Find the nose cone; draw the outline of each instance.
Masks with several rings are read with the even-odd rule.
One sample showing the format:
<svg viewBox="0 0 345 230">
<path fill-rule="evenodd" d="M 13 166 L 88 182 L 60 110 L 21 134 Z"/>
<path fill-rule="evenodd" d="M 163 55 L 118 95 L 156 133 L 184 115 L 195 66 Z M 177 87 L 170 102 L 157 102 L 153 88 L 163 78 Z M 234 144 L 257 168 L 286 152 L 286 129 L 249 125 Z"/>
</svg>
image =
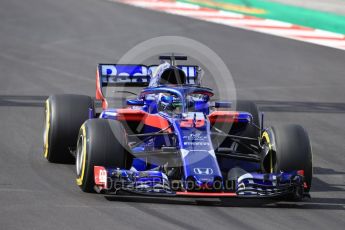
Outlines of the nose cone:
<svg viewBox="0 0 345 230">
<path fill-rule="evenodd" d="M 194 176 L 190 176 L 186 181 L 186 185 L 185 188 L 189 191 L 209 192 L 212 191 L 219 191 L 223 190 L 223 187 L 222 178 L 218 177 L 211 176 L 205 177 Z"/>
</svg>

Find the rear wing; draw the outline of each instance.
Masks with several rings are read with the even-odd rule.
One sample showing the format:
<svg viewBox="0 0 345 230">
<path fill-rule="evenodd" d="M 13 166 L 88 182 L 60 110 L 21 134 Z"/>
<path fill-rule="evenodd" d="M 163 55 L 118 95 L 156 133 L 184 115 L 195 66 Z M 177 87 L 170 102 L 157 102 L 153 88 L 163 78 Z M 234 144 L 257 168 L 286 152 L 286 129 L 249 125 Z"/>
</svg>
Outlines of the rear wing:
<svg viewBox="0 0 345 230">
<path fill-rule="evenodd" d="M 96 99 L 104 99 L 102 91 L 102 87 L 107 87 L 114 86 L 112 87 L 120 86 L 145 87 L 149 85 L 151 73 L 154 72 L 158 65 L 150 65 L 150 66 L 134 64 L 99 64 L 97 69 L 96 80 Z M 186 75 L 188 84 L 198 84 L 198 71 L 199 67 L 194 65 L 177 65 L 177 67 L 184 71 Z"/>
<path fill-rule="evenodd" d="M 141 86 L 141 87 L 149 85 L 150 79 L 148 69 L 148 67 L 144 65 L 131 65 L 109 64 L 99 64 L 98 69 L 99 78 L 102 87 L 113 86 Z"/>
</svg>

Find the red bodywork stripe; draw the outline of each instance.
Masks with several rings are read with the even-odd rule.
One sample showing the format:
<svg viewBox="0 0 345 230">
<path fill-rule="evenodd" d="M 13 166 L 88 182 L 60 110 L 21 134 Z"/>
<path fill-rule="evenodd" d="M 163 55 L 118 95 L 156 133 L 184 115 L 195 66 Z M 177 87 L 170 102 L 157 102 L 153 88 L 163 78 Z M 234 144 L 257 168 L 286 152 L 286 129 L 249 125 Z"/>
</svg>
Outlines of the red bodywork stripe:
<svg viewBox="0 0 345 230">
<path fill-rule="evenodd" d="M 224 192 L 211 193 L 197 192 L 176 192 L 176 195 L 181 196 L 187 196 L 204 197 L 236 197 L 237 195 L 236 193 Z"/>
<path fill-rule="evenodd" d="M 104 97 L 101 90 L 100 81 L 99 71 L 97 67 L 96 76 L 96 99 L 99 100 L 103 100 L 104 98 Z"/>
<path fill-rule="evenodd" d="M 169 127 L 169 122 L 164 118 L 158 115 L 150 114 L 145 112 L 141 110 L 127 109 L 119 109 L 115 112 L 117 112 L 117 120 L 122 121 L 132 121 L 141 122 L 146 125 L 157 128 L 161 129 L 165 129 Z M 167 131 L 171 131 L 169 128 Z"/>
<path fill-rule="evenodd" d="M 101 100 L 102 102 L 102 107 L 103 109 L 107 109 L 108 107 L 108 103 L 102 92 L 101 86 L 100 83 L 101 81 L 99 73 L 99 69 L 97 67 L 96 74 L 96 98 L 97 100 Z"/>
<path fill-rule="evenodd" d="M 303 176 L 304 176 L 304 170 L 298 170 L 297 173 L 298 175 Z"/>
<path fill-rule="evenodd" d="M 146 112 L 140 110 L 128 109 L 118 109 L 116 110 L 117 114 L 117 120 L 124 121 L 140 121 L 144 119 L 144 117 L 148 115 Z"/>
<path fill-rule="evenodd" d="M 228 123 L 233 123 L 238 121 L 239 112 L 229 111 L 215 111 L 208 115 L 209 120 L 212 125 L 217 122 Z"/>
</svg>

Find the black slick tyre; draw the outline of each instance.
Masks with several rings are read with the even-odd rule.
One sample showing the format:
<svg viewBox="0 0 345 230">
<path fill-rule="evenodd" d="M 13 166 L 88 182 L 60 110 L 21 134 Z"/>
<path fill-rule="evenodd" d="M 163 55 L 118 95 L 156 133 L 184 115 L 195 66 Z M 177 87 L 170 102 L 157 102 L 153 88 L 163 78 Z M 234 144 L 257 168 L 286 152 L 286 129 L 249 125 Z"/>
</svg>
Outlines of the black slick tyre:
<svg viewBox="0 0 345 230">
<path fill-rule="evenodd" d="M 45 114 L 43 142 L 43 155 L 49 162 L 56 163 L 74 163 L 74 159 L 70 152 L 70 150 L 75 148 L 80 127 L 88 118 L 89 114 L 89 108 L 93 108 L 93 101 L 91 97 L 82 95 L 73 95 L 65 94 L 63 95 L 52 95 L 46 100 L 45 107 Z"/>
<path fill-rule="evenodd" d="M 258 138 L 260 135 L 260 130 L 257 128 L 260 127 L 260 123 L 259 112 L 257 105 L 254 102 L 250 101 L 238 101 L 236 105 L 236 110 L 238 111 L 247 112 L 251 114 L 253 118 L 253 122 L 257 127 L 252 125 L 249 124 L 246 128 L 246 129 L 242 131 L 240 135 L 242 136 L 254 138 Z"/>
<path fill-rule="evenodd" d="M 298 125 L 291 124 L 289 125 L 280 125 L 271 127 L 266 133 L 268 134 L 263 133 L 267 143 L 267 139 L 274 139 L 272 140 L 268 140 L 271 147 L 274 152 L 274 162 L 273 171 L 276 172 L 285 171 L 304 170 L 304 181 L 308 187 L 304 189 L 308 193 L 310 189 L 312 184 L 313 169 L 312 160 L 312 150 L 310 142 L 309 137 L 306 131 L 302 126 Z"/>
<path fill-rule="evenodd" d="M 94 192 L 94 166 L 100 166 L 124 169 L 129 169 L 132 164 L 132 156 L 128 150 L 127 135 L 123 126 L 119 121 L 100 119 L 93 119 L 85 122 L 82 126 L 79 133 L 76 155 L 76 172 L 77 176 L 76 181 L 81 190 L 85 192 Z"/>
</svg>

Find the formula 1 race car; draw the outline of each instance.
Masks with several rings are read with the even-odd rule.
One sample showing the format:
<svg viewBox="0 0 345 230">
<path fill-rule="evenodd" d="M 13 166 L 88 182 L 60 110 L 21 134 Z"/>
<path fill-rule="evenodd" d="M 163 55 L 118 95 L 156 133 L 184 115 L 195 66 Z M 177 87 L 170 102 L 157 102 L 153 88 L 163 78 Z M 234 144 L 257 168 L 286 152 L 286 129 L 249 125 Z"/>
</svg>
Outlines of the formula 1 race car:
<svg viewBox="0 0 345 230">
<path fill-rule="evenodd" d="M 236 101 L 236 110 L 231 109 L 232 103 L 227 101 L 215 101 L 211 99 L 214 94 L 212 89 L 201 86 L 200 75 L 200 67 L 191 65 L 176 65 L 176 60 L 187 60 L 186 56 L 161 56 L 162 64 L 149 66 L 143 65 L 98 64 L 96 78 L 96 100 L 101 101 L 102 109 L 95 108 L 93 99 L 89 96 L 77 95 L 52 95 L 47 99 L 45 107 L 44 156 L 51 163 L 76 163 L 76 182 L 82 191 L 117 195 L 128 194 L 159 196 L 224 197 L 278 197 L 299 200 L 309 195 L 312 179 L 312 154 L 310 142 L 305 129 L 298 125 L 282 125 L 266 128 L 263 124 L 264 117 L 252 101 Z M 114 108 L 116 87 L 143 87 L 142 91 L 134 98 L 126 100 L 123 108 Z"/>
</svg>

